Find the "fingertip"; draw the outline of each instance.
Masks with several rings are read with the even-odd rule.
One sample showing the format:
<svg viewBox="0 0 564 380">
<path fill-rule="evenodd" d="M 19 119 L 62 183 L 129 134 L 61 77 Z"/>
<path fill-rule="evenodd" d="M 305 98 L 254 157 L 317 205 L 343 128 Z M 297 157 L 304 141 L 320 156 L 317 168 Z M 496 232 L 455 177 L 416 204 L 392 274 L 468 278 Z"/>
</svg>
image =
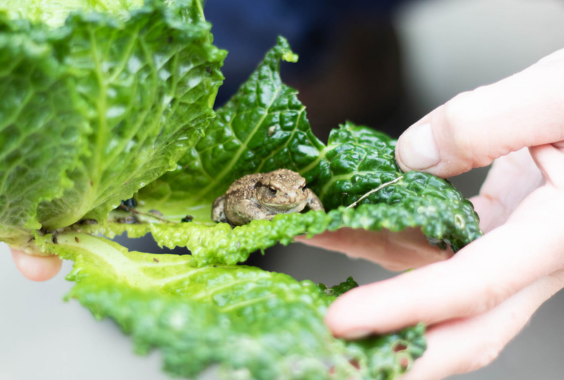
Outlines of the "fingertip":
<svg viewBox="0 0 564 380">
<path fill-rule="evenodd" d="M 403 172 L 408 172 L 412 170 L 404 164 L 401 154 L 401 153 L 403 149 L 403 133 L 398 139 L 395 149 L 395 155 L 396 161 L 398 165 Z M 406 133 L 405 131 L 404 134 Z"/>
<path fill-rule="evenodd" d="M 40 282 L 49 280 L 58 274 L 62 266 L 62 260 L 57 256 L 34 256 L 15 249 L 11 249 L 12 257 L 17 269 L 21 272 L 23 276 L 32 281 Z"/>
<path fill-rule="evenodd" d="M 356 335 L 353 330 L 347 329 L 346 320 L 341 314 L 340 311 L 334 311 L 337 310 L 331 305 L 324 319 L 326 325 L 332 333 L 334 337 L 343 339 L 354 340 Z M 362 330 L 367 330 L 365 329 L 359 329 Z"/>
<path fill-rule="evenodd" d="M 342 337 L 344 331 L 346 331 L 346 315 L 343 315 L 341 305 L 347 297 L 354 289 L 346 294 L 338 298 L 330 305 L 324 319 L 325 323 L 335 337 Z M 345 328 L 345 330 L 342 329 Z"/>
<path fill-rule="evenodd" d="M 563 63 L 562 52 L 528 69 L 493 84 L 460 94 L 433 111 L 407 130 L 399 139 L 396 149 L 396 158 L 401 169 L 405 171 L 422 171 L 443 178 L 454 176 L 478 167 L 487 166 L 496 159 L 525 148 L 554 143 L 562 139 L 561 120 L 562 110 L 559 106 L 564 98 L 560 89 L 564 83 L 564 77 L 560 75 Z M 433 164 L 433 154 L 431 134 L 439 154 L 439 160 Z"/>
<path fill-rule="evenodd" d="M 370 310 L 371 299 L 366 297 L 364 288 L 365 286 L 351 290 L 337 299 L 337 300 L 331 304 L 325 317 L 325 322 L 335 337 L 351 340 L 363 338 L 375 332 L 371 325 L 370 316 L 374 314 Z"/>
<path fill-rule="evenodd" d="M 404 172 L 415 171 L 419 171 L 432 172 L 434 167 L 440 162 L 440 155 L 438 150 L 430 123 L 425 123 L 421 124 L 416 124 L 404 132 L 398 141 L 396 148 L 396 159 L 400 167 Z"/>
</svg>

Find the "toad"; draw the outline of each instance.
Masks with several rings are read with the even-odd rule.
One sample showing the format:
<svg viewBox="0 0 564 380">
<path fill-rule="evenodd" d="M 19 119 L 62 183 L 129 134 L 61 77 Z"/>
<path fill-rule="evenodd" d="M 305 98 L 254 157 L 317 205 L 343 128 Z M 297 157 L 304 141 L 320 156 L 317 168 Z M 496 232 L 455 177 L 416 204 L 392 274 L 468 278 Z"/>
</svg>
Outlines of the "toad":
<svg viewBox="0 0 564 380">
<path fill-rule="evenodd" d="M 306 180 L 297 173 L 287 169 L 281 169 L 266 173 L 258 173 L 245 176 L 235 181 L 228 189 L 225 195 L 218 197 L 213 204 L 212 211 L 212 221 L 217 222 L 228 223 L 234 226 L 243 225 L 258 219 L 272 220 L 278 214 L 284 214 L 301 212 L 306 206 L 311 210 L 324 210 L 322 203 L 316 195 L 306 185 Z"/>
</svg>

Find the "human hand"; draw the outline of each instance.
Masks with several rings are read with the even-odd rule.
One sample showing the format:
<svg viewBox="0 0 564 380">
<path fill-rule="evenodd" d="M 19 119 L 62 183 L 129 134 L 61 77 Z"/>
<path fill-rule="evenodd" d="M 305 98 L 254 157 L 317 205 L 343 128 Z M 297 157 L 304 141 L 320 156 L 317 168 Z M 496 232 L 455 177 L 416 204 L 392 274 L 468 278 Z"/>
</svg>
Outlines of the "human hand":
<svg viewBox="0 0 564 380">
<path fill-rule="evenodd" d="M 373 333 L 385 333 L 424 321 L 428 326 L 428 350 L 401 380 L 438 380 L 454 374 L 472 371 L 489 364 L 521 329 L 540 305 L 564 286 L 564 124 L 564 50 L 548 57 L 526 70 L 502 81 L 458 96 L 422 119 L 402 135 L 396 148 L 396 159 L 404 171 L 421 170 L 444 178 L 495 162 L 478 196 L 471 200 L 480 216 L 484 236 L 466 247 L 449 260 L 431 264 L 388 280 L 360 287 L 347 293 L 335 301 L 328 311 L 325 321 L 337 337 L 357 338 Z M 404 269 L 423 266 L 443 258 L 424 244 L 418 250 L 416 239 L 409 240 L 407 252 L 390 234 L 358 231 L 351 237 L 340 231 L 308 240 L 301 238 L 302 242 L 335 250 L 383 263 L 387 268 Z"/>
<path fill-rule="evenodd" d="M 57 256 L 39 256 L 27 254 L 19 250 L 11 249 L 12 258 L 18 270 L 28 279 L 34 281 L 46 281 L 52 278 L 58 274 L 62 265 L 62 260 Z"/>
</svg>

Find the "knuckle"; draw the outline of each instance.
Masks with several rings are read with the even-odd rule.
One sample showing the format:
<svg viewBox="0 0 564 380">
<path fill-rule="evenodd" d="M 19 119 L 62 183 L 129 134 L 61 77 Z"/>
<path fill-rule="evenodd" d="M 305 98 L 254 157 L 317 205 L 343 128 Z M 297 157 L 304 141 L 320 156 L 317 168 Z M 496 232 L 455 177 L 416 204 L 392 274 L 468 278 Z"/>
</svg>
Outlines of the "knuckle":
<svg viewBox="0 0 564 380">
<path fill-rule="evenodd" d="M 472 290 L 465 289 L 464 294 L 467 296 L 458 304 L 460 306 L 457 309 L 460 316 L 473 316 L 481 314 L 494 308 L 506 300 L 515 293 L 514 288 L 511 284 L 484 284 L 479 288 Z"/>
<path fill-rule="evenodd" d="M 499 355 L 505 346 L 504 341 L 500 338 L 495 339 L 490 339 L 480 346 L 474 354 L 462 369 L 462 373 L 471 372 L 485 367 L 493 362 Z"/>
<path fill-rule="evenodd" d="M 548 285 L 549 289 L 547 289 L 549 292 L 553 294 L 564 287 L 564 270 L 559 270 L 547 276 L 548 278 Z"/>
<path fill-rule="evenodd" d="M 509 284 L 496 284 L 487 286 L 484 292 L 483 291 L 484 296 L 478 304 L 476 309 L 473 314 L 478 314 L 492 309 L 500 304 L 511 296 L 514 292 Z"/>
</svg>

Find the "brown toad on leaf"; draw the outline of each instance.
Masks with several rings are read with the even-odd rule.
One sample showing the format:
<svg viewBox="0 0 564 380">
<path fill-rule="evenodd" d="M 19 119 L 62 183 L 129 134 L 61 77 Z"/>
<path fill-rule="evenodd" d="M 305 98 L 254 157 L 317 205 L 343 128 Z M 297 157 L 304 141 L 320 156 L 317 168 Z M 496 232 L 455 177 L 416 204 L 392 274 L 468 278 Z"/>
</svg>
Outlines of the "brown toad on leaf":
<svg viewBox="0 0 564 380">
<path fill-rule="evenodd" d="M 322 203 L 312 191 L 306 187 L 306 180 L 297 173 L 287 169 L 280 169 L 269 173 L 260 173 L 248 175 L 237 180 L 230 186 L 225 195 L 217 198 L 212 206 L 212 221 L 217 222 L 228 223 L 234 226 L 238 226 L 246 224 L 253 220 L 262 219 L 271 220 L 278 214 L 283 214 L 301 212 L 306 206 L 311 210 L 324 210 Z"/>
</svg>

